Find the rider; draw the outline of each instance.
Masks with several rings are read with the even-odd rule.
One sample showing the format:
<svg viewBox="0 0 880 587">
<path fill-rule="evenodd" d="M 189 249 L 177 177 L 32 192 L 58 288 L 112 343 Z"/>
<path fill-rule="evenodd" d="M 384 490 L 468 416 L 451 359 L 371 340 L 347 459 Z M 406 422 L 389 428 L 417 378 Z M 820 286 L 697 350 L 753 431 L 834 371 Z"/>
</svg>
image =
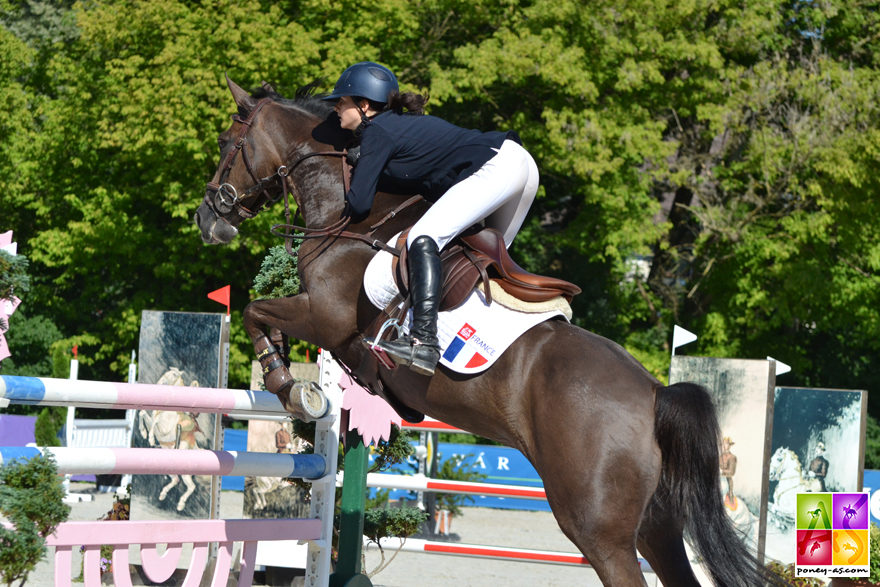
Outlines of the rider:
<svg viewBox="0 0 880 587">
<path fill-rule="evenodd" d="M 818 481 L 822 492 L 826 491 L 825 479 L 827 475 L 829 466 L 829 462 L 824 456 L 826 449 L 823 442 L 818 442 L 815 451 L 815 457 L 810 463 L 808 469 L 808 476 L 814 478 Z"/>
<path fill-rule="evenodd" d="M 427 98 L 415 93 L 400 93 L 396 76 L 387 68 L 374 62 L 360 62 L 346 69 L 338 80 L 332 93 L 323 99 L 338 101 L 335 108 L 343 128 L 353 131 L 360 142 L 359 158 L 346 199 L 354 221 L 366 219 L 371 208 L 380 178 L 414 189 L 433 204 L 409 232 L 407 245 L 413 320 L 410 334 L 393 341 L 376 342 L 395 362 L 423 375 L 432 375 L 440 356 L 437 334 L 437 320 L 442 281 L 439 253 L 454 237 L 473 225 L 485 220 L 485 225 L 499 230 L 508 248 L 522 224 L 538 188 L 538 168 L 514 131 L 484 133 L 455 126 L 441 119 L 423 114 Z M 375 342 L 367 338 L 364 343 L 371 345 Z"/>
</svg>

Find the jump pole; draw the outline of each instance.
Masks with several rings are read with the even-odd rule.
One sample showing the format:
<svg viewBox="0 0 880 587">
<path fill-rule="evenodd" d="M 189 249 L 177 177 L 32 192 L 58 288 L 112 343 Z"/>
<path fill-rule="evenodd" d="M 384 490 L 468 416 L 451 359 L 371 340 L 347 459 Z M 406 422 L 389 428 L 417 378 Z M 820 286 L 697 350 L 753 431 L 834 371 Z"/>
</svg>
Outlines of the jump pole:
<svg viewBox="0 0 880 587">
<path fill-rule="evenodd" d="M 173 450 L 154 448 L 132 448 L 0 447 L 0 467 L 16 459 L 27 460 L 41 454 L 54 456 L 60 474 L 141 474 L 236 476 L 296 477 L 306 479 L 320 479 L 326 475 L 325 457 L 318 454 L 285 454 L 200 450 Z"/>
<path fill-rule="evenodd" d="M 96 408 L 180 411 L 250 416 L 260 415 L 273 416 L 287 416 L 278 399 L 267 391 L 239 390 L 90 381 L 0 375 L 0 399 L 7 399 L 12 403 L 29 405 Z M 329 403 L 322 414 L 315 415 L 316 420 L 329 412 Z"/>
<path fill-rule="evenodd" d="M 49 542 L 56 547 L 56 569 L 67 567 L 67 575 L 56 573 L 56 586 L 69 585 L 71 548 L 81 545 L 85 547 L 85 585 L 100 585 L 100 544 L 106 544 L 111 527 L 118 545 L 143 544 L 142 553 L 155 553 L 156 544 L 192 542 L 200 560 L 193 559 L 185 585 L 199 584 L 194 570 L 207 560 L 208 542 L 222 541 L 213 585 L 227 584 L 220 571 L 231 561 L 232 541 L 245 541 L 240 585 L 250 585 L 257 539 L 280 540 L 295 538 L 309 540 L 305 587 L 326 587 L 330 576 L 334 502 L 340 421 L 341 389 L 339 385 L 341 370 L 327 352 L 319 355 L 322 412 L 316 415 L 315 455 L 284 455 L 227 451 L 179 451 L 164 449 L 42 449 L 53 454 L 61 469 L 69 472 L 165 473 L 169 470 L 208 475 L 298 476 L 312 480 L 310 520 L 216 520 L 180 522 L 64 522 Z M 126 409 L 148 409 L 278 417 L 286 414 L 275 397 L 267 392 L 82 381 L 43 378 L 0 376 L 0 404 L 12 403 Z M 18 458 L 31 458 L 42 451 L 36 448 L 0 447 L 0 466 Z M 172 557 L 162 556 L 155 560 L 159 569 L 154 581 L 163 582 L 173 571 Z M 116 549 L 114 556 L 123 557 L 127 549 Z M 128 566 L 120 557 L 118 568 L 127 570 Z M 126 573 L 119 585 L 131 584 Z"/>
</svg>

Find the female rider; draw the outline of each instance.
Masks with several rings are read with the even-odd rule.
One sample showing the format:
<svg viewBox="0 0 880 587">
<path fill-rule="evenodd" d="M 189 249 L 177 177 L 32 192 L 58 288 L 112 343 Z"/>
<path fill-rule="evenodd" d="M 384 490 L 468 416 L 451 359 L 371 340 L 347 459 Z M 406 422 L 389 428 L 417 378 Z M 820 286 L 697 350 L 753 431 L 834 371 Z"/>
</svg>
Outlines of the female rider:
<svg viewBox="0 0 880 587">
<path fill-rule="evenodd" d="M 482 132 L 460 128 L 438 118 L 424 114 L 425 97 L 411 93 L 400 94 L 396 76 L 387 68 L 374 62 L 360 62 L 346 69 L 336 83 L 333 93 L 323 99 L 338 101 L 335 108 L 343 128 L 353 131 L 360 140 L 360 154 L 346 198 L 354 218 L 365 218 L 371 208 L 380 178 L 414 189 L 433 204 L 409 232 L 407 246 L 413 319 L 409 336 L 377 343 L 395 362 L 423 375 L 433 375 L 440 353 L 437 336 L 437 319 L 442 283 L 439 252 L 459 233 L 484 220 L 486 226 L 498 229 L 509 247 L 522 224 L 538 188 L 538 168 L 515 132 Z M 371 345 L 375 342 L 367 338 L 364 343 Z"/>
</svg>

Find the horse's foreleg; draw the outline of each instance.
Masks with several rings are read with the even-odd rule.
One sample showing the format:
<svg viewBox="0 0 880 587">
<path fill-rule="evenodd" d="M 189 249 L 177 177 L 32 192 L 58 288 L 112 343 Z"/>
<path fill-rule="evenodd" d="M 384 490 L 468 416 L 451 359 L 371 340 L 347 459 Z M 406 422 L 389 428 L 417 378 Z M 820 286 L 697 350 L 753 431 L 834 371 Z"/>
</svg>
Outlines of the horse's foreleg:
<svg viewBox="0 0 880 587">
<path fill-rule="evenodd" d="M 243 323 L 254 344 L 257 356 L 261 366 L 266 389 L 277 396 L 285 410 L 301 420 L 310 420 L 294 387 L 294 381 L 285 362 L 276 346 L 270 339 L 267 333 L 267 329 L 274 329 L 299 340 L 316 341 L 316 336 L 308 293 L 296 296 L 251 302 L 244 310 Z"/>
</svg>

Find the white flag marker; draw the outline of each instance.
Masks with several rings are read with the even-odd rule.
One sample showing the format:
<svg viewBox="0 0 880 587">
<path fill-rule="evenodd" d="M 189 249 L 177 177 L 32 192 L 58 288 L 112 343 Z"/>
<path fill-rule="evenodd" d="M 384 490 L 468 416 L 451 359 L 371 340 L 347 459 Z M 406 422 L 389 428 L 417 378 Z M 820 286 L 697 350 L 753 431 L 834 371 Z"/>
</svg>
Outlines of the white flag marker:
<svg viewBox="0 0 880 587">
<path fill-rule="evenodd" d="M 772 360 L 776 361 L 776 373 L 775 371 L 776 376 L 790 372 L 792 370 L 790 366 L 775 359 L 769 356 L 768 355 L 767 360 Z"/>
<path fill-rule="evenodd" d="M 673 333 L 672 350 L 672 355 L 675 356 L 675 350 L 679 347 L 694 341 L 698 338 L 696 334 L 690 332 L 676 325 L 675 324 Z"/>
</svg>

